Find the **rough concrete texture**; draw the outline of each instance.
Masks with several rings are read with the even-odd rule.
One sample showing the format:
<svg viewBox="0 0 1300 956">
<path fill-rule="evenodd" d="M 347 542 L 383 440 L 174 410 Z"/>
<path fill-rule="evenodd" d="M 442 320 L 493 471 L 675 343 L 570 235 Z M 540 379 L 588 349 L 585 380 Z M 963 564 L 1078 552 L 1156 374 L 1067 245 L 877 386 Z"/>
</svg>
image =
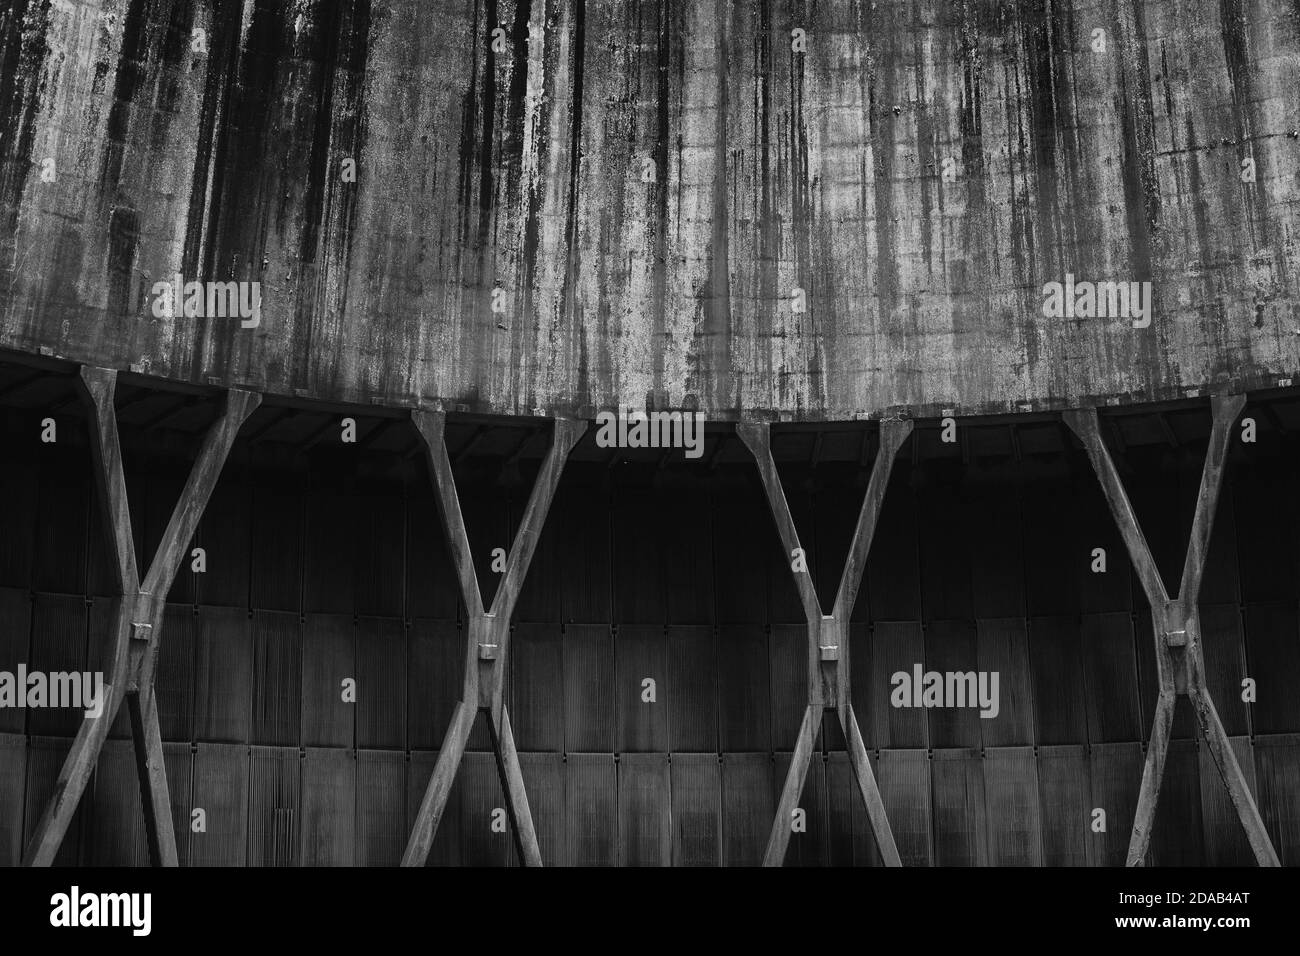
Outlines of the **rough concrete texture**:
<svg viewBox="0 0 1300 956">
<path fill-rule="evenodd" d="M 1291 0 L 889 0 L 885 2 L 758 0 L 4 0 L 0 16 L 0 345 L 186 380 L 348 401 L 584 416 L 621 405 L 696 406 L 717 417 L 782 413 L 808 418 L 1009 411 L 1273 386 L 1300 370 L 1300 267 L 1295 236 L 1300 185 L 1300 8 Z M 1044 318 L 1042 285 L 1068 273 L 1085 280 L 1152 281 L 1157 309 L 1149 329 L 1118 318 Z M 264 305 L 257 329 L 229 319 L 154 318 L 151 285 L 179 272 L 187 279 L 260 281 Z M 806 290 L 807 311 L 791 310 L 793 287 Z M 794 28 L 806 31 L 806 53 L 791 50 Z"/>
</svg>

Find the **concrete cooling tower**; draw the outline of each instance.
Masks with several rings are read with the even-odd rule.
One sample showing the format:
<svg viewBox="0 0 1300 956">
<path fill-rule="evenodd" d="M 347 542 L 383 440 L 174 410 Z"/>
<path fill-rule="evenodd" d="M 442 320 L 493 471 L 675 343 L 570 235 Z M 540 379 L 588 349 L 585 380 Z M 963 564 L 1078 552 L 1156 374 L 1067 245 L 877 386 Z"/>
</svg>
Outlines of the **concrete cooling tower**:
<svg viewBox="0 0 1300 956">
<path fill-rule="evenodd" d="M 1297 865 L 1300 851 L 1300 6 L 1274 0 L 0 0 L 0 864 L 25 865 L 922 866 Z"/>
</svg>

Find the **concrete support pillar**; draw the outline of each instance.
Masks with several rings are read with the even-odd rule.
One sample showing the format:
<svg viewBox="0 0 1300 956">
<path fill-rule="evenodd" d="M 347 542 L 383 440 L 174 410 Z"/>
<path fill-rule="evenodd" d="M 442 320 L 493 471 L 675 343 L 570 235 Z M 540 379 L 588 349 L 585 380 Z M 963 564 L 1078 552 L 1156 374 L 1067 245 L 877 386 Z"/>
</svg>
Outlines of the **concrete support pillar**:
<svg viewBox="0 0 1300 956">
<path fill-rule="evenodd" d="M 1144 866 L 1160 791 L 1177 697 L 1184 694 L 1190 698 L 1199 724 L 1260 866 L 1281 865 L 1206 686 L 1198 598 L 1223 475 L 1231 430 L 1245 403 L 1245 396 L 1216 396 L 1212 401 L 1213 424 L 1178 595 L 1170 599 L 1118 473 L 1102 437 L 1095 408 L 1066 411 L 1063 418 L 1083 444 L 1098 477 L 1152 610 L 1159 693 L 1127 857 L 1127 866 Z"/>
<path fill-rule="evenodd" d="M 755 458 L 763 485 L 807 619 L 807 702 L 790 768 L 785 781 L 764 856 L 763 866 L 783 866 L 790 836 L 792 815 L 805 781 L 817 730 L 825 710 L 835 710 L 846 738 L 850 760 L 881 856 L 889 867 L 902 865 L 851 703 L 848 627 L 896 453 L 913 428 L 911 421 L 887 421 L 881 423 L 879 448 L 831 615 L 823 614 L 810 573 L 792 570 L 791 557 L 800 546 L 798 536 L 771 452 L 769 425 L 762 423 L 743 423 L 737 426 L 738 433 Z"/>
<path fill-rule="evenodd" d="M 411 414 L 426 447 L 434 486 L 439 499 L 442 524 L 468 617 L 466 632 L 467 642 L 462 697 L 454 712 L 402 858 L 402 866 L 424 866 L 477 713 L 481 711 L 487 720 L 516 846 L 526 866 L 543 865 L 503 695 L 510 637 L 510 619 L 567 458 L 586 427 L 584 422 L 556 419 L 551 447 L 537 477 L 490 610 L 484 610 L 445 441 L 445 414 L 418 409 Z"/>
<path fill-rule="evenodd" d="M 43 812 L 23 858 L 24 865 L 47 866 L 53 862 L 121 704 L 127 702 L 143 805 L 150 860 L 153 865 L 177 866 L 177 855 L 154 691 L 154 678 L 166 600 L 179 563 L 204 511 L 241 425 L 262 401 L 258 394 L 229 389 L 224 414 L 210 427 L 143 583 L 138 576 L 114 402 L 117 371 L 83 366 L 79 384 L 93 416 L 91 437 L 97 487 L 104 513 L 119 596 L 114 620 L 111 665 L 104 686 L 105 701 L 100 717 L 85 717 L 58 777 L 53 797 Z"/>
</svg>

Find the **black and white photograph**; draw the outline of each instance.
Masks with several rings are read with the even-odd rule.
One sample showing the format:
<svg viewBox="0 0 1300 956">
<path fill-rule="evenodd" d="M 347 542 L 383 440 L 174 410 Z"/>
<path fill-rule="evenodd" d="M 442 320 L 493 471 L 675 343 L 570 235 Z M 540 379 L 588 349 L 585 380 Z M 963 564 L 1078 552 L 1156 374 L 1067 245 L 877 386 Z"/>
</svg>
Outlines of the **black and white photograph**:
<svg viewBox="0 0 1300 956">
<path fill-rule="evenodd" d="M 0 0 L 0 915 L 21 932 L 104 931 L 86 941 L 200 940 L 197 920 L 228 911 L 238 933 L 295 910 L 300 922 L 266 932 L 330 936 L 335 906 L 394 927 L 423 912 L 507 932 L 516 898 L 557 911 L 595 893 L 633 914 L 705 907 L 725 921 L 828 905 L 960 933 L 961 912 L 1012 940 L 1059 934 L 1238 945 L 1243 932 L 1285 933 L 1293 894 L 1262 869 L 1300 866 L 1300 5 L 1292 0 Z M 799 867 L 841 875 L 714 874 L 702 870 Z M 589 868 L 696 868 L 670 878 Z"/>
</svg>

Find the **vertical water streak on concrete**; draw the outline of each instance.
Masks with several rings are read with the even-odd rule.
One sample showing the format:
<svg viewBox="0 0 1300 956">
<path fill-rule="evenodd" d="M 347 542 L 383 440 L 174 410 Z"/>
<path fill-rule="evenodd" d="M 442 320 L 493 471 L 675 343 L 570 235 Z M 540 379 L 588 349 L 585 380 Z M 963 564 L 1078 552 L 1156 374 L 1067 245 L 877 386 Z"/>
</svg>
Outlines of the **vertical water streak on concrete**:
<svg viewBox="0 0 1300 956">
<path fill-rule="evenodd" d="M 588 401 L 594 392 L 590 377 L 590 358 L 582 330 L 584 323 L 584 305 L 578 297 L 578 275 L 584 263 L 579 243 L 580 223 L 578 208 L 583 159 L 584 78 L 586 54 L 586 0 L 573 0 L 574 18 L 570 64 L 572 80 L 568 193 L 565 215 L 564 240 L 566 260 L 561 296 L 564 325 L 571 330 L 569 368 L 575 369 L 575 390 L 579 404 Z"/>
</svg>

